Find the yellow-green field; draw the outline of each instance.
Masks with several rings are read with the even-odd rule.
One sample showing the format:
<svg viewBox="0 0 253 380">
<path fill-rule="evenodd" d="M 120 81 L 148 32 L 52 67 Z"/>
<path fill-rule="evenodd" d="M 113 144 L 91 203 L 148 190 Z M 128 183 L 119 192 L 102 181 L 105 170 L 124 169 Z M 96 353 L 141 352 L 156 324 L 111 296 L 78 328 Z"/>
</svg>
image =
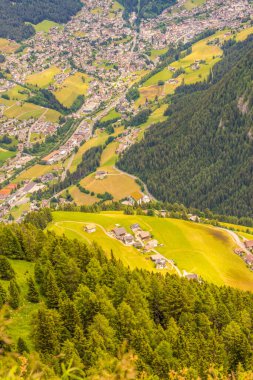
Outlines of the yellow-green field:
<svg viewBox="0 0 253 380">
<path fill-rule="evenodd" d="M 242 239 L 247 238 L 245 239 L 253 240 L 253 227 L 247 227 L 239 225 L 237 225 L 229 223 L 221 223 L 220 221 L 220 224 L 224 227 L 232 230 L 238 234 Z"/>
<path fill-rule="evenodd" d="M 153 269 L 153 264 L 149 261 L 148 256 L 140 253 L 132 247 L 127 247 L 106 235 L 106 231 L 110 231 L 117 224 L 123 226 L 130 232 L 129 226 L 134 223 L 139 223 L 142 228 L 151 232 L 153 235 L 163 246 L 159 246 L 155 249 L 168 258 L 174 260 L 180 269 L 196 273 L 206 280 L 219 285 L 227 285 L 246 290 L 253 290 L 253 274 L 246 266 L 242 259 L 233 253 L 235 246 L 233 239 L 227 232 L 210 226 L 174 219 L 163 219 L 155 217 L 139 216 L 129 216 L 125 215 L 121 212 L 108 212 L 97 214 L 92 214 L 69 212 L 53 212 L 53 223 L 47 228 L 60 234 L 64 234 L 71 238 L 75 238 L 90 242 L 94 240 L 98 242 L 109 255 L 111 248 L 116 257 L 122 260 L 124 264 L 128 265 L 132 268 L 136 267 L 149 269 Z M 94 234 L 88 234 L 83 230 L 86 223 L 95 223 L 98 225 L 97 230 Z"/>
<path fill-rule="evenodd" d="M 5 161 L 12 157 L 14 157 L 16 153 L 11 151 L 10 151 L 0 148 L 0 165 L 3 165 Z"/>
<path fill-rule="evenodd" d="M 115 141 L 106 146 L 102 154 L 100 163 L 101 167 L 103 167 L 114 166 L 117 160 L 118 155 L 116 154 L 116 150 L 119 144 L 119 143 Z"/>
<path fill-rule="evenodd" d="M 5 93 L 6 94 L 8 95 L 11 100 L 26 100 L 28 98 L 29 94 L 25 88 L 19 85 L 16 85 Z"/>
<path fill-rule="evenodd" d="M 187 0 L 184 5 L 184 7 L 188 10 L 190 10 L 197 7 L 202 5 L 205 4 L 206 0 Z"/>
<path fill-rule="evenodd" d="M 81 95 L 85 95 L 87 92 L 89 85 L 88 85 L 91 79 L 88 75 L 78 72 L 73 75 L 70 75 L 60 86 L 54 93 L 56 97 L 59 101 L 61 103 L 66 107 L 71 107 L 77 96 Z"/>
<path fill-rule="evenodd" d="M 29 211 L 30 209 L 30 203 L 25 203 L 18 206 L 15 206 L 11 211 L 11 213 L 15 220 L 19 218 L 20 216 L 21 218 L 22 213 L 26 211 Z"/>
<path fill-rule="evenodd" d="M 16 42 L 8 40 L 9 39 L 0 38 L 0 52 L 6 54 L 10 54 L 14 52 L 20 46 Z"/>
<path fill-rule="evenodd" d="M 101 122 L 105 122 L 111 120 L 113 120 L 120 117 L 122 115 L 114 109 L 113 109 L 111 110 L 110 110 L 108 114 L 101 119 Z"/>
<path fill-rule="evenodd" d="M 157 95 L 160 98 L 169 94 L 173 94 L 176 88 L 181 85 L 184 80 L 184 84 L 192 84 L 207 79 L 211 69 L 217 62 L 221 60 L 223 52 L 221 48 L 217 45 L 208 45 L 208 42 L 215 40 L 217 37 L 222 42 L 234 37 L 229 30 L 222 30 L 224 31 L 219 31 L 213 35 L 195 43 L 192 47 L 192 53 L 181 59 L 168 65 L 177 70 L 181 68 L 186 72 L 180 75 L 176 78 L 176 83 L 168 83 L 173 77 L 173 72 L 166 67 L 161 71 L 154 75 L 146 81 L 140 89 L 139 88 L 141 96 L 135 103 L 136 107 L 145 103 L 146 99 L 150 100 L 154 100 Z M 246 28 L 234 36 L 238 41 L 245 40 L 249 35 L 253 33 L 253 27 Z M 199 62 L 200 68 L 196 70 L 191 66 L 196 62 L 200 60 L 205 62 Z M 162 85 L 158 85 L 159 80 L 165 83 Z M 195 3 L 199 2 L 203 0 L 196 0 Z"/>
<path fill-rule="evenodd" d="M 53 66 L 41 72 L 36 73 L 29 75 L 26 79 L 26 83 L 43 88 L 47 87 L 52 83 L 54 82 L 54 77 L 61 72 L 61 70 L 55 66 Z"/>
<path fill-rule="evenodd" d="M 29 349 L 33 351 L 33 346 L 31 338 L 31 315 L 39 308 L 39 304 L 30 303 L 26 301 L 26 296 L 28 289 L 27 283 L 27 279 L 31 276 L 33 276 L 34 270 L 34 263 L 21 260 L 9 260 L 16 274 L 16 280 L 20 288 L 21 292 L 20 296 L 21 302 L 21 306 L 16 310 L 9 309 L 10 317 L 9 322 L 7 325 L 7 331 L 14 344 L 16 344 L 19 337 L 23 338 L 27 344 Z M 0 282 L 7 291 L 9 285 L 9 281 L 0 280 Z"/>
<path fill-rule="evenodd" d="M 152 49 L 151 52 L 150 58 L 153 60 L 162 55 L 166 53 L 168 49 L 166 48 L 158 50 Z"/>
<path fill-rule="evenodd" d="M 52 27 L 57 27 L 62 28 L 62 25 L 59 24 L 52 21 L 46 20 L 45 20 L 36 25 L 32 24 L 37 33 L 42 31 L 46 33 L 48 33 Z"/>
<path fill-rule="evenodd" d="M 90 194 L 86 194 L 80 191 L 77 186 L 71 186 L 69 189 L 68 188 L 69 192 L 73 198 L 74 201 L 78 206 L 83 205 L 91 205 L 99 201 L 99 199 L 95 196 L 91 196 Z"/>
<path fill-rule="evenodd" d="M 18 177 L 17 176 L 14 182 L 18 183 L 24 180 L 31 180 L 39 177 L 47 173 L 52 172 L 53 169 L 52 166 L 48 165 L 42 165 L 36 164 L 30 168 L 20 173 Z"/>
<path fill-rule="evenodd" d="M 74 159 L 70 168 L 70 172 L 71 172 L 75 171 L 78 165 L 81 161 L 82 159 L 82 155 L 89 149 L 96 146 L 103 145 L 107 139 L 108 138 L 108 134 L 104 132 L 102 133 L 97 133 L 94 137 L 83 144 L 79 149 L 77 153 L 74 158 Z"/>
<path fill-rule="evenodd" d="M 132 193 L 140 190 L 140 188 L 133 178 L 126 174 L 123 174 L 116 169 L 109 167 L 105 167 L 101 166 L 98 170 L 104 169 L 109 172 L 108 176 L 102 180 L 95 180 L 95 174 L 91 174 L 91 175 L 83 179 L 80 183 L 83 187 L 92 192 L 99 193 L 103 193 L 108 192 L 113 195 L 114 200 L 120 200 L 128 196 Z"/>
<path fill-rule="evenodd" d="M 0 98 L 0 103 L 4 104 L 6 105 L 6 109 L 4 111 L 4 115 L 9 118 L 16 118 L 19 120 L 27 120 L 31 118 L 37 119 L 43 115 L 43 116 L 46 121 L 57 122 L 59 119 L 60 113 L 54 110 L 44 108 L 40 106 L 30 103 L 20 101 L 8 100 L 7 100 Z"/>
<path fill-rule="evenodd" d="M 118 2 L 117 1 L 113 1 L 112 10 L 115 11 L 123 10 L 124 9 L 123 5 L 122 5 Z"/>
</svg>

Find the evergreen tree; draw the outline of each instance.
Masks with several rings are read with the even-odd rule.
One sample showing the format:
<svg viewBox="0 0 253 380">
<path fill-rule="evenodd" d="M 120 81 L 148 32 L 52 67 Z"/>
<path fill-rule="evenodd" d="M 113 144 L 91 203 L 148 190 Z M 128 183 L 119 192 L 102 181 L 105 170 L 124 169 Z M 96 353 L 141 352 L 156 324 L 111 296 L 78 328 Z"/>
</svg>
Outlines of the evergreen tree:
<svg viewBox="0 0 253 380">
<path fill-rule="evenodd" d="M 60 342 L 59 340 L 60 336 L 61 324 L 60 320 L 59 315 L 55 310 L 49 310 L 44 307 L 44 308 L 39 309 L 36 316 L 33 331 L 33 336 L 36 350 L 44 355 L 48 354 L 55 355 L 59 353 L 60 347 Z"/>
<path fill-rule="evenodd" d="M 15 273 L 10 263 L 6 257 L 2 256 L 0 256 L 0 279 L 5 280 L 10 280 L 15 277 Z"/>
<path fill-rule="evenodd" d="M 32 277 L 28 277 L 30 278 L 27 281 L 28 287 L 27 300 L 30 302 L 34 303 L 38 303 L 39 301 L 39 294 L 37 288 L 36 290 L 36 286 Z"/>
<path fill-rule="evenodd" d="M 17 352 L 21 354 L 23 354 L 25 352 L 29 353 L 29 349 L 28 349 L 27 345 L 23 339 L 24 338 L 19 337 L 17 343 Z"/>
<path fill-rule="evenodd" d="M 20 303 L 20 293 L 19 288 L 15 280 L 13 278 L 10 282 L 9 287 L 9 302 L 10 306 L 14 309 L 16 309 L 19 307 Z"/>
</svg>

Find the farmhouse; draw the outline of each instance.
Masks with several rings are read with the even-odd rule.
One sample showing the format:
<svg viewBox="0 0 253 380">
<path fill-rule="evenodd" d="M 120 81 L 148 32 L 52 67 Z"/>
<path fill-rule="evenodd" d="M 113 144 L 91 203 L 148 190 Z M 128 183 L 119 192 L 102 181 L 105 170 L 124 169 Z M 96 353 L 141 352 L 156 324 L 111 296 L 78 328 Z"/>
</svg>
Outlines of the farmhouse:
<svg viewBox="0 0 253 380">
<path fill-rule="evenodd" d="M 101 180 L 105 178 L 106 178 L 106 177 L 108 173 L 109 172 L 103 171 L 97 171 L 95 175 L 95 179 L 97 180 Z"/>
<path fill-rule="evenodd" d="M 142 240 L 144 240 L 142 241 L 146 240 L 150 239 L 151 236 L 149 232 L 147 231 L 141 231 L 138 233 L 138 237 Z"/>
<path fill-rule="evenodd" d="M 140 229 L 140 227 L 138 223 L 134 224 L 133 223 L 130 227 L 130 229 L 134 232 L 141 230 Z"/>
<path fill-rule="evenodd" d="M 130 234 L 126 234 L 123 238 L 123 242 L 127 245 L 133 245 L 134 243 L 134 239 L 132 235 Z"/>
<path fill-rule="evenodd" d="M 253 250 L 253 240 L 249 240 L 244 243 L 246 248 L 250 250 Z"/>
<path fill-rule="evenodd" d="M 127 235 L 127 232 L 124 227 L 118 227 L 112 230 L 112 231 L 117 239 L 122 240 L 123 240 L 124 236 Z"/>
<path fill-rule="evenodd" d="M 188 273 L 187 271 L 183 270 L 183 277 L 187 278 L 188 280 L 192 280 L 199 281 L 199 278 L 197 274 L 193 273 Z"/>
<path fill-rule="evenodd" d="M 155 248 L 156 246 L 157 248 L 158 242 L 158 241 L 154 239 L 154 240 L 149 241 L 146 245 L 145 248 L 146 251 L 149 251 Z"/>
<path fill-rule="evenodd" d="M 129 196 L 128 201 L 133 205 L 137 203 L 139 205 L 143 204 L 144 203 L 148 203 L 150 202 L 150 198 L 146 195 L 144 195 L 140 192 L 134 192 Z"/>
<path fill-rule="evenodd" d="M 94 224 L 89 224 L 85 226 L 85 231 L 88 233 L 92 233 L 96 232 L 96 225 Z"/>
<path fill-rule="evenodd" d="M 166 261 L 167 261 L 165 257 L 162 255 L 158 253 L 154 255 L 153 255 L 150 257 L 152 261 L 156 264 L 156 269 L 162 269 L 166 268 Z"/>
</svg>

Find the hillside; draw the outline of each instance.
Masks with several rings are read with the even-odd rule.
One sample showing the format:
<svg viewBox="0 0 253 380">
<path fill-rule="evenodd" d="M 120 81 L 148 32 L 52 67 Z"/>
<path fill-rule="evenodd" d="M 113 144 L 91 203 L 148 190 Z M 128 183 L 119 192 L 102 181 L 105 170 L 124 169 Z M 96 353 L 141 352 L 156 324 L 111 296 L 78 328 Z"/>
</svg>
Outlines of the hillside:
<svg viewBox="0 0 253 380">
<path fill-rule="evenodd" d="M 213 72 L 208 84 L 185 86 L 178 89 L 166 112 L 169 117 L 166 121 L 153 127 L 146 133 L 143 141 L 129 149 L 119 163 L 120 168 L 138 176 L 146 183 L 149 189 L 154 196 L 164 201 L 179 202 L 199 208 L 209 208 L 217 212 L 241 216 L 251 216 L 253 204 L 252 195 L 253 191 L 252 162 L 253 135 L 252 124 L 253 111 L 252 107 L 253 95 L 252 85 L 253 67 L 253 38 L 251 37 L 245 42 L 237 44 L 226 43 L 224 51 L 224 59 L 214 67 Z"/>
<path fill-rule="evenodd" d="M 174 276 L 157 274 L 142 270 L 130 270 L 112 255 L 110 259 L 97 244 L 91 246 L 82 241 L 70 240 L 63 236 L 59 237 L 53 233 L 45 233 L 33 224 L 43 227 L 52 219 L 48 210 L 30 215 L 28 224 L 0 225 L 1 250 L 0 293 L 1 349 L 0 377 L 16 379 L 68 379 L 72 378 L 92 380 L 108 378 L 155 380 L 172 378 L 207 379 L 214 373 L 220 378 L 227 379 L 233 374 L 236 378 L 247 378 L 245 371 L 252 371 L 252 318 L 253 296 L 251 292 L 244 292 L 227 287 L 220 287 L 203 282 L 192 281 Z"/>
<path fill-rule="evenodd" d="M 253 290 L 253 274 L 246 266 L 242 259 L 233 253 L 236 244 L 229 234 L 225 231 L 206 225 L 168 218 L 149 217 L 141 215 L 125 215 L 121 212 L 115 212 L 109 211 L 98 213 L 62 212 L 53 212 L 53 221 L 48 227 L 48 231 L 53 231 L 60 235 L 64 234 L 69 238 L 79 240 L 88 243 L 95 241 L 103 246 L 105 253 L 109 255 L 112 248 L 116 258 L 121 260 L 123 264 L 127 266 L 131 269 L 139 268 L 157 272 L 150 258 L 151 253 L 144 254 L 132 246 L 123 245 L 121 242 L 111 238 L 108 234 L 118 223 L 131 233 L 130 225 L 137 223 L 145 230 L 148 230 L 159 243 L 159 245 L 155 250 L 170 260 L 174 260 L 180 272 L 186 271 L 195 273 L 205 280 L 220 285 L 226 285 L 238 288 L 244 290 Z M 84 232 L 85 226 L 89 223 L 95 223 L 98 230 L 90 235 Z M 176 272 L 170 269 L 168 273 L 173 274 Z"/>
<path fill-rule="evenodd" d="M 124 7 L 124 13 L 126 17 L 128 17 L 130 13 L 134 12 L 137 14 L 137 18 L 138 22 L 141 18 L 150 18 L 154 17 L 158 15 L 167 8 L 168 8 L 176 3 L 176 0 L 155 0 L 157 1 L 151 0 L 119 0 L 119 4 L 120 2 Z"/>
<path fill-rule="evenodd" d="M 22 0 L 14 2 L 7 0 L 0 0 L 0 37 L 12 39 L 18 41 L 20 41 L 29 37 L 35 33 L 33 26 L 27 23 L 37 24 L 46 19 L 54 22 L 65 23 L 75 14 L 81 9 L 81 2 L 78 0 L 56 0 L 52 1 L 48 0 Z"/>
</svg>

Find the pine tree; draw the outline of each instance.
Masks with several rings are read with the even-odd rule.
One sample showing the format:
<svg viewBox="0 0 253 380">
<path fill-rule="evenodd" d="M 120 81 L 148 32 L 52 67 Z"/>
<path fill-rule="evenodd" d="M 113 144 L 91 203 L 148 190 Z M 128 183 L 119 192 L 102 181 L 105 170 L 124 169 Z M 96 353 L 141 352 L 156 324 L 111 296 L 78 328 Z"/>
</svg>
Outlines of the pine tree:
<svg viewBox="0 0 253 380">
<path fill-rule="evenodd" d="M 26 343 L 23 339 L 24 338 L 19 337 L 17 343 L 17 351 L 18 353 L 23 354 L 25 352 L 29 353 L 29 350 Z"/>
<path fill-rule="evenodd" d="M 20 303 L 20 293 L 19 288 L 15 280 L 14 279 L 10 281 L 9 288 L 9 302 L 10 306 L 14 309 L 16 309 L 19 307 Z"/>
<path fill-rule="evenodd" d="M 60 292 L 55 279 L 54 273 L 51 269 L 47 274 L 46 278 L 45 282 L 46 281 L 45 287 L 46 289 L 45 293 L 46 299 L 46 303 L 49 308 L 57 308 L 59 303 L 59 294 Z"/>
<path fill-rule="evenodd" d="M 15 273 L 10 263 L 6 257 L 2 256 L 0 256 L 0 279 L 6 280 L 10 280 L 15 277 Z"/>
<path fill-rule="evenodd" d="M 28 287 L 27 300 L 30 302 L 34 303 L 38 303 L 39 301 L 39 294 L 37 288 L 36 290 L 36 286 L 32 277 L 28 277 L 30 278 L 27 281 Z"/>
<path fill-rule="evenodd" d="M 60 346 L 59 339 L 59 333 L 61 329 L 61 326 L 59 314 L 54 310 L 49 310 L 44 307 L 39 310 L 34 321 L 33 336 L 36 350 L 44 354 L 50 354 L 54 355 L 59 353 Z"/>
</svg>

